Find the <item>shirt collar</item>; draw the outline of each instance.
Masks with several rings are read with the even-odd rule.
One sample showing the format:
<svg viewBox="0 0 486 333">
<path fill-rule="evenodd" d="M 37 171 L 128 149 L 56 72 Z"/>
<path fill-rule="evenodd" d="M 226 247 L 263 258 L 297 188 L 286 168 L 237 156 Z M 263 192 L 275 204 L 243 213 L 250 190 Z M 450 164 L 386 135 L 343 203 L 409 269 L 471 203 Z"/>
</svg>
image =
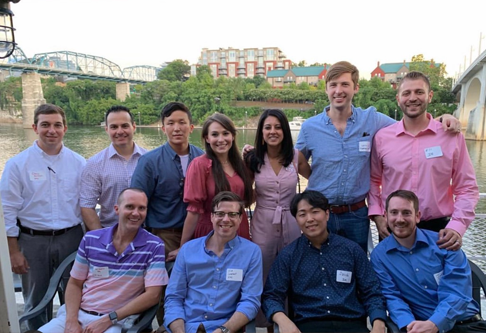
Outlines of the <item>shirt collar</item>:
<svg viewBox="0 0 486 333">
<path fill-rule="evenodd" d="M 323 113 L 323 118 L 326 125 L 332 124 L 332 120 L 331 119 L 327 114 L 327 113 L 330 109 L 330 105 L 329 105 L 325 107 Z M 357 118 L 357 112 L 356 114 L 354 105 L 351 105 L 352 113 L 348 120 L 351 120 L 352 122 L 356 122 Z"/>
<path fill-rule="evenodd" d="M 322 249 L 322 247 L 326 246 L 326 247 L 330 245 L 332 242 L 335 236 L 331 233 L 330 233 L 328 229 L 328 238 L 322 243 L 320 248 Z M 305 241 L 304 243 L 310 247 L 311 248 L 315 248 L 312 244 L 310 240 L 303 234 L 302 235 L 302 236 Z"/>
<path fill-rule="evenodd" d="M 114 233 L 118 227 L 118 223 L 116 223 L 116 224 L 110 227 L 106 228 L 107 232 L 102 233 L 102 234 L 99 240 L 101 244 L 103 244 L 106 249 L 110 244 L 114 243 L 113 242 L 113 237 Z M 131 242 L 130 245 L 133 245 L 134 248 L 140 247 L 145 245 L 146 241 L 143 236 L 143 231 L 140 227 L 135 237 Z"/>
<path fill-rule="evenodd" d="M 116 155 L 120 156 L 113 145 L 113 143 L 112 142 L 108 148 L 108 157 L 110 158 Z M 131 156 L 133 156 L 137 154 L 139 155 L 143 155 L 143 153 L 138 145 L 134 143 L 134 149 Z"/>
<path fill-rule="evenodd" d="M 432 131 L 433 133 L 437 133 L 437 120 L 436 122 L 428 112 L 426 115 L 429 120 L 428 126 L 418 134 L 428 131 Z M 395 135 L 397 136 L 401 134 L 405 134 L 407 133 L 404 127 L 404 120 L 402 119 L 397 124 Z"/>
<path fill-rule="evenodd" d="M 38 144 L 38 140 L 35 140 L 33 144 L 33 148 L 40 154 L 46 155 L 49 156 L 56 156 L 56 155 L 50 155 L 48 154 L 40 148 Z M 57 156 L 61 155 L 63 152 L 65 147 L 63 143 L 62 144 L 61 148 Z"/>
<path fill-rule="evenodd" d="M 414 250 L 417 246 L 421 246 L 423 245 L 428 246 L 428 242 L 426 237 L 424 233 L 421 229 L 417 227 L 416 230 L 416 238 L 414 243 L 411 249 L 406 248 L 399 244 L 395 238 L 392 234 L 387 238 L 391 238 L 384 244 L 385 246 L 385 252 L 389 252 L 393 250 L 398 251 L 410 251 Z"/>
<path fill-rule="evenodd" d="M 169 143 L 170 142 L 167 142 L 164 144 L 166 151 L 169 155 L 172 160 L 176 159 L 176 155 L 177 157 L 178 155 L 173 149 Z"/>
<path fill-rule="evenodd" d="M 225 244 L 225 250 L 230 249 L 232 249 L 242 242 L 239 236 L 237 234 L 235 237 Z M 206 246 L 208 239 L 214 234 L 214 230 L 212 230 L 205 238 L 203 243 L 204 251 L 209 254 L 209 251 Z"/>
</svg>

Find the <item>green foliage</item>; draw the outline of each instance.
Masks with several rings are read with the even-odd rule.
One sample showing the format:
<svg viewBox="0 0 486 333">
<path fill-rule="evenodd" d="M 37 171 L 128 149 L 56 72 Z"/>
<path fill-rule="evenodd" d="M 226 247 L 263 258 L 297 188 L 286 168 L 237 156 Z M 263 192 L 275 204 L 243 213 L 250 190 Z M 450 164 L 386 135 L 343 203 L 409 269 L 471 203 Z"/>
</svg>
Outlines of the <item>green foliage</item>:
<svg viewBox="0 0 486 333">
<path fill-rule="evenodd" d="M 57 104 L 65 110 L 70 124 L 98 125 L 103 120 L 104 114 L 109 107 L 115 104 L 123 104 L 131 109 L 138 124 L 147 125 L 157 123 L 160 118 L 160 111 L 167 102 L 178 101 L 185 103 L 191 110 L 195 124 L 202 124 L 207 116 L 217 111 L 230 116 L 236 124 L 244 124 L 245 117 L 258 117 L 262 111 L 262 107 L 236 107 L 238 101 L 250 101 L 266 103 L 300 103 L 304 107 L 284 110 L 289 119 L 298 116 L 306 118 L 322 112 L 329 102 L 325 89 L 325 81 L 320 80 L 315 87 L 305 83 L 285 85 L 283 89 L 273 89 L 266 79 L 259 76 L 251 78 L 229 78 L 222 76 L 214 79 L 208 66 L 200 66 L 195 76 L 185 79 L 190 69 L 186 61 L 176 60 L 158 74 L 161 79 L 142 85 L 131 86 L 132 95 L 122 103 L 115 100 L 116 86 L 114 82 L 81 80 L 71 81 L 66 84 L 57 83 L 53 78 L 42 79 L 45 98 L 47 102 Z M 402 117 L 395 99 L 396 92 L 389 84 L 376 77 L 369 80 L 359 80 L 360 88 L 353 101 L 354 105 L 365 108 L 374 105 L 377 110 L 394 118 L 397 109 L 397 118 Z M 438 78 L 432 82 L 434 97 L 428 111 L 437 116 L 454 111 L 455 96 L 451 93 L 452 79 L 443 77 L 440 69 L 432 69 L 433 74 L 438 71 Z M 0 106 L 4 106 L 8 103 L 17 103 L 20 109 L 21 92 L 20 78 L 11 78 L 4 82 L 0 82 Z M 428 65 L 424 66 L 423 58 L 417 57 L 411 68 L 429 69 Z"/>
<path fill-rule="evenodd" d="M 176 81 L 183 82 L 190 74 L 190 67 L 187 60 L 178 59 L 171 62 L 168 66 L 161 70 L 158 74 L 158 80 Z"/>
<path fill-rule="evenodd" d="M 8 77 L 5 81 L 0 83 L 0 108 L 5 109 L 12 108 L 18 110 L 21 108 L 22 92 L 22 86 L 20 77 Z"/>
</svg>

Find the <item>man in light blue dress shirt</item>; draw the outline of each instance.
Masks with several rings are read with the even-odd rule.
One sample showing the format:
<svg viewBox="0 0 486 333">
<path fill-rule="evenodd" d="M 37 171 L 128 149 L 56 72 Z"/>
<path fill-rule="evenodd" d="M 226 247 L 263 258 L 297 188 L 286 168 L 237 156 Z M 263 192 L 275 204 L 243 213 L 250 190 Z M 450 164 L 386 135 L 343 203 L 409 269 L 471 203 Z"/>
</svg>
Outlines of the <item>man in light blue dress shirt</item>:
<svg viewBox="0 0 486 333">
<path fill-rule="evenodd" d="M 260 248 L 255 244 L 236 235 L 240 224 L 244 207 L 241 199 L 232 192 L 222 191 L 215 196 L 212 203 L 212 209 L 211 220 L 213 224 L 213 231 L 207 236 L 192 240 L 181 247 L 172 271 L 165 298 L 165 327 L 169 328 L 172 333 L 195 332 L 201 324 L 207 332 L 223 333 L 236 332 L 249 322 L 254 319 L 260 307 L 260 296 L 262 292 L 262 262 Z"/>
</svg>

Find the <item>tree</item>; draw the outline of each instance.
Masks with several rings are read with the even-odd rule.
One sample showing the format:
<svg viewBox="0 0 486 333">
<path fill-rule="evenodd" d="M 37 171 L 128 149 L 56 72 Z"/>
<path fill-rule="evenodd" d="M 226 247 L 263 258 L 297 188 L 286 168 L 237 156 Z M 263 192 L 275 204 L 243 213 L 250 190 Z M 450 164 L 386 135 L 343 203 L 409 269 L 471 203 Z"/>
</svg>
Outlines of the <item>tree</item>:
<svg viewBox="0 0 486 333">
<path fill-rule="evenodd" d="M 189 77 L 190 73 L 190 67 L 187 60 L 178 59 L 173 61 L 165 68 L 158 72 L 158 80 L 176 81 L 183 82 Z"/>
</svg>

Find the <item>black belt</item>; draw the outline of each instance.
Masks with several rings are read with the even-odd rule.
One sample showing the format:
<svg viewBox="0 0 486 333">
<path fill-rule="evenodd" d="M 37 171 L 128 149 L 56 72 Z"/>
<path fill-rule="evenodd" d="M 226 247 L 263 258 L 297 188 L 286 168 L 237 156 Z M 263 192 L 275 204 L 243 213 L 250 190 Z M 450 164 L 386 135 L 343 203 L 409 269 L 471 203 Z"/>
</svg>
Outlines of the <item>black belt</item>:
<svg viewBox="0 0 486 333">
<path fill-rule="evenodd" d="M 468 324 L 471 323 L 481 321 L 483 320 L 480 314 L 478 313 L 477 313 L 468 319 L 460 321 L 456 321 L 456 325 Z"/>
<path fill-rule="evenodd" d="M 336 214 L 340 214 L 348 212 L 355 211 L 361 208 L 366 206 L 366 204 L 365 199 L 361 201 L 353 204 L 345 205 L 330 205 L 329 208 L 331 213 Z"/>
<path fill-rule="evenodd" d="M 32 235 L 47 236 L 56 236 L 64 234 L 70 230 L 74 228 L 80 226 L 78 225 L 64 229 L 54 230 L 36 230 L 20 225 L 19 227 L 21 232 L 24 233 Z"/>
<path fill-rule="evenodd" d="M 82 308 L 79 309 L 86 313 L 97 316 L 103 316 L 105 315 L 94 311 L 92 311 L 86 310 Z"/>
</svg>

